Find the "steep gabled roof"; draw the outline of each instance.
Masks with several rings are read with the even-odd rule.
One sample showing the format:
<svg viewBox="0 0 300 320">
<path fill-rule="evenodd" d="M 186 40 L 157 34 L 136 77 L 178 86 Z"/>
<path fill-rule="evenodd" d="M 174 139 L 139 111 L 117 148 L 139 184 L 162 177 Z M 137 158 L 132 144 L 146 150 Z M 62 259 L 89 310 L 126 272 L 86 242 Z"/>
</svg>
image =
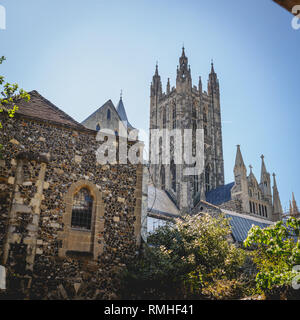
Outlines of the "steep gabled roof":
<svg viewBox="0 0 300 320">
<path fill-rule="evenodd" d="M 46 121 L 49 121 L 73 127 L 80 129 L 84 129 L 84 127 L 67 114 L 53 104 L 48 100 L 41 95 L 35 90 L 29 92 L 30 96 L 29 102 L 21 100 L 17 102 L 19 109 L 16 114 L 32 117 L 30 118 L 35 118 Z"/>
<path fill-rule="evenodd" d="M 96 114 L 99 112 L 101 112 L 101 108 L 102 109 L 106 106 L 108 106 L 114 111 L 118 114 L 118 113 L 112 101 L 110 99 L 108 100 L 100 107 L 94 112 L 90 115 L 83 121 L 82 120 L 82 124 L 86 122 L 87 120 L 91 118 Z"/>
<path fill-rule="evenodd" d="M 117 111 L 119 115 L 120 118 L 126 126 L 127 127 L 130 129 L 133 129 L 132 125 L 129 122 L 127 116 L 122 99 L 121 97 L 117 107 Z"/>
</svg>

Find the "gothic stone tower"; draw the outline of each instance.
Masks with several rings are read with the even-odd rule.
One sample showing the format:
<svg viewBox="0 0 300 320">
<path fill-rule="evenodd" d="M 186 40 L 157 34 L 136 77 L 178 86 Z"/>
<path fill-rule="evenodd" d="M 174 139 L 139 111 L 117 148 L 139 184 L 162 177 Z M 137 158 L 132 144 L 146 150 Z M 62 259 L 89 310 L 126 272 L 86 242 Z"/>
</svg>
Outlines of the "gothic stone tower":
<svg viewBox="0 0 300 320">
<path fill-rule="evenodd" d="M 174 201 L 182 212 L 189 212 L 200 200 L 205 200 L 205 192 L 215 188 L 224 184 L 224 171 L 222 137 L 219 82 L 212 63 L 208 83 L 207 92 L 202 90 L 202 86 L 201 77 L 199 77 L 198 87 L 192 85 L 191 70 L 183 47 L 182 52 L 177 69 L 176 87 L 170 88 L 170 80 L 167 81 L 166 92 L 162 92 L 162 84 L 157 65 L 151 85 L 150 94 L 150 172 L 155 186 L 165 190 Z M 195 141 L 196 129 L 203 129 L 204 137 L 204 169 L 202 173 L 198 175 L 185 175 L 185 168 L 189 166 L 182 161 L 179 165 L 174 159 L 174 139 L 167 140 L 170 145 L 170 161 L 164 165 L 162 153 L 162 146 L 165 141 L 163 135 L 159 140 L 159 147 L 154 147 L 153 129 L 165 129 L 169 130 L 180 129 L 184 137 L 183 131 L 186 129 L 192 129 L 192 140 Z M 153 164 L 151 155 L 158 150 L 159 160 Z M 196 151 L 193 144 L 192 151 L 194 157 Z M 179 156 L 183 158 L 183 153 Z"/>
</svg>

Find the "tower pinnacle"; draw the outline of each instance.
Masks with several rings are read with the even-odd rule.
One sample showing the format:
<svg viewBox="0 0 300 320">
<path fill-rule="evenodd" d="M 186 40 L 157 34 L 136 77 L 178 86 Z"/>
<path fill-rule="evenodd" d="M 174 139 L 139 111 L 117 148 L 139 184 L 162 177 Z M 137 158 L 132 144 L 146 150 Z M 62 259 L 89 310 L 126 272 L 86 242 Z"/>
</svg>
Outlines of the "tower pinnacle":
<svg viewBox="0 0 300 320">
<path fill-rule="evenodd" d="M 237 149 L 235 163 L 235 167 L 245 167 L 245 166 L 241 152 L 240 147 L 240 145 L 237 145 Z"/>
</svg>

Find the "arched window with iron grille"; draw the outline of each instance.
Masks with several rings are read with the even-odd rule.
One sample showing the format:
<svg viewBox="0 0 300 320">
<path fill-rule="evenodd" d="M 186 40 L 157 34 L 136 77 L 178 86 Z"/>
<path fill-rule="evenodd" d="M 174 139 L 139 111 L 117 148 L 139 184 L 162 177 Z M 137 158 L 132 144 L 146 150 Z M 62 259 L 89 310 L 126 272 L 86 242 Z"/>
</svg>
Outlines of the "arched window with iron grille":
<svg viewBox="0 0 300 320">
<path fill-rule="evenodd" d="M 76 228 L 90 230 L 91 228 L 92 213 L 93 203 L 93 198 L 87 188 L 82 188 L 76 193 L 74 197 L 72 210 L 71 227 Z"/>
</svg>

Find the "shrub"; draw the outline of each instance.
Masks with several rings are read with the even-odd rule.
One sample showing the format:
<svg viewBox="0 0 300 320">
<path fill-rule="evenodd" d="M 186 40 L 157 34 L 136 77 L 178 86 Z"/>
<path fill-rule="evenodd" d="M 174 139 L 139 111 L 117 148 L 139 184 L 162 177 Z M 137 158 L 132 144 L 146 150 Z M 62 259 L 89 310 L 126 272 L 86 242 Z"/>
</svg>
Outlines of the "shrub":
<svg viewBox="0 0 300 320">
<path fill-rule="evenodd" d="M 129 266 L 124 277 L 124 292 L 126 298 L 161 299 L 165 299 L 204 298 L 206 294 L 204 288 L 212 287 L 212 284 L 219 280 L 230 280 L 238 277 L 241 272 L 241 268 L 244 260 L 244 255 L 243 250 L 237 248 L 227 240 L 231 232 L 228 220 L 221 216 L 215 218 L 207 214 L 186 216 L 181 219 L 176 220 L 174 224 L 170 224 L 160 228 L 153 234 L 149 238 L 142 257 L 137 263 Z"/>
</svg>

